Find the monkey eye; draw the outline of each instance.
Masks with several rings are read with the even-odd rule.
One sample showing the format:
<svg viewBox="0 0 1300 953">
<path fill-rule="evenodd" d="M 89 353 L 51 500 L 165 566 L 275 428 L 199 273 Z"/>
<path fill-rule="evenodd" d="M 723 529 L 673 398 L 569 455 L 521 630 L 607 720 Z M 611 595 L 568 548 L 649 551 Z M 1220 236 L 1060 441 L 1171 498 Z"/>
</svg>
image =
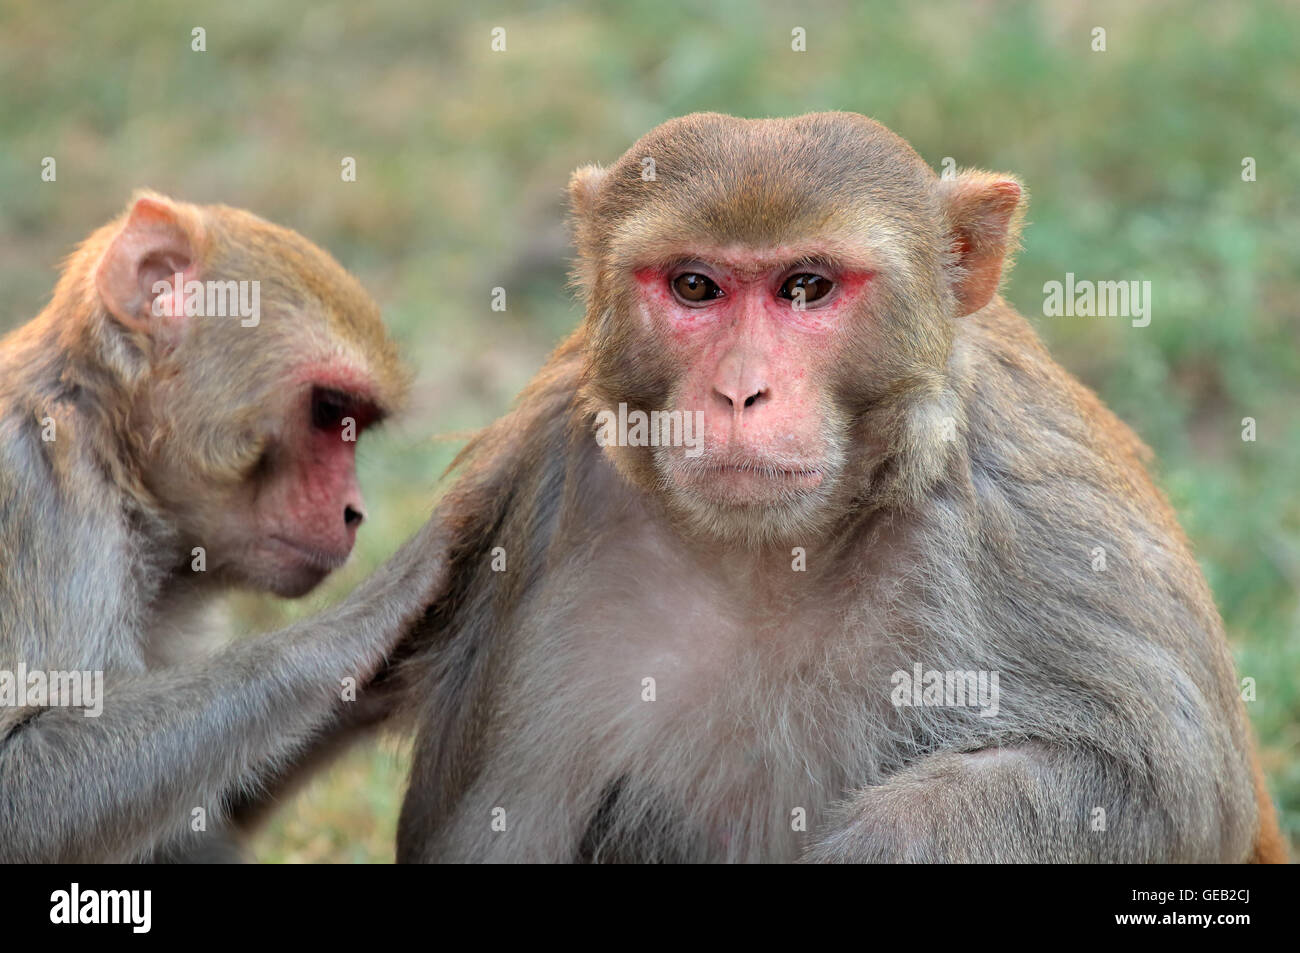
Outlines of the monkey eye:
<svg viewBox="0 0 1300 953">
<path fill-rule="evenodd" d="M 319 430 L 333 430 L 341 427 L 343 418 L 347 413 L 351 402 L 346 394 L 326 388 L 317 387 L 312 390 L 311 405 L 312 426 Z"/>
<path fill-rule="evenodd" d="M 784 282 L 778 291 L 778 296 L 792 301 L 796 300 L 802 288 L 803 303 L 810 303 L 825 298 L 835 286 L 831 280 L 822 276 L 811 273 L 800 273 L 791 276 Z"/>
<path fill-rule="evenodd" d="M 701 303 L 724 296 L 723 291 L 707 276 L 697 273 L 685 273 L 672 280 L 671 287 L 678 298 L 685 303 L 690 304 Z"/>
</svg>

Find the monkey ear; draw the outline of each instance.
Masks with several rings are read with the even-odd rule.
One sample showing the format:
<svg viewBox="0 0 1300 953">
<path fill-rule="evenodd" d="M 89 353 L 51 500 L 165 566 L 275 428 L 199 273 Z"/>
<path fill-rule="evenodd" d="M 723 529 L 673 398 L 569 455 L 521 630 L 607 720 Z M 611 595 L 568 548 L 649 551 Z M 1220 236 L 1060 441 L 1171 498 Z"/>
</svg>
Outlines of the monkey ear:
<svg viewBox="0 0 1300 953">
<path fill-rule="evenodd" d="M 147 331 L 155 325 L 154 304 L 160 293 L 154 288 L 160 281 L 172 286 L 174 275 L 180 273 L 184 282 L 193 279 L 197 271 L 197 250 L 201 236 L 201 224 L 176 203 L 160 195 L 138 194 L 125 221 L 111 241 L 95 273 L 96 287 L 107 310 L 128 328 Z"/>
<path fill-rule="evenodd" d="M 591 164 L 579 168 L 572 174 L 569 185 L 569 193 L 572 212 L 580 219 L 589 218 L 594 211 L 601 187 L 607 175 L 607 171 L 598 165 Z"/>
<path fill-rule="evenodd" d="M 951 283 L 958 303 L 958 315 L 970 314 L 983 308 L 997 292 L 1003 275 L 1010 267 L 1010 256 L 1017 246 L 1025 199 L 1023 186 L 1014 177 L 967 170 L 953 179 L 939 180 L 939 194 L 949 231 L 953 258 Z"/>
<path fill-rule="evenodd" d="M 580 167 L 572 174 L 569 185 L 569 194 L 573 221 L 574 237 L 579 255 L 571 277 L 585 299 L 589 297 L 596 284 L 599 252 L 595 245 L 595 212 L 602 186 L 608 174 L 606 169 L 594 164 Z"/>
</svg>

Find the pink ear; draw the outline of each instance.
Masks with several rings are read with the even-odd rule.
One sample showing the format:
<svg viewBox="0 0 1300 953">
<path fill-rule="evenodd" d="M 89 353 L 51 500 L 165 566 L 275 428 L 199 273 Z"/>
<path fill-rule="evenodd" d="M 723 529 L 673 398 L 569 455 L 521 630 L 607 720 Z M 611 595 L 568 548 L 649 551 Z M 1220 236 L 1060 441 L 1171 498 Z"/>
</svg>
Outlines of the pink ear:
<svg viewBox="0 0 1300 953">
<path fill-rule="evenodd" d="M 193 279 L 196 272 L 195 251 L 198 236 L 192 233 L 198 228 L 174 203 L 162 198 L 140 197 L 134 204 L 125 222 L 110 244 L 96 271 L 96 286 L 107 310 L 126 326 L 146 331 L 154 325 L 155 284 L 162 280 L 172 284 L 175 273 L 180 273 L 184 282 Z"/>
<path fill-rule="evenodd" d="M 1014 179 L 982 172 L 964 172 L 955 179 L 940 181 L 940 195 L 950 232 L 951 247 L 956 259 L 952 285 L 958 304 L 958 315 L 970 314 L 983 308 L 997 292 L 1010 253 L 1016 246 L 1022 207 L 1023 187 Z"/>
</svg>

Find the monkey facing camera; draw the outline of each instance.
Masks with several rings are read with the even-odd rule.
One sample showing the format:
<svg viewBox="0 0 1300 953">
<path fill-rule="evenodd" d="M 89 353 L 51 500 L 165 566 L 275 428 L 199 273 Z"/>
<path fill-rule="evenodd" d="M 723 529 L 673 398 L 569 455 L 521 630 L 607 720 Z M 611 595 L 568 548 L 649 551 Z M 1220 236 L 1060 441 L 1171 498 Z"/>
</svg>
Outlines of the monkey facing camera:
<svg viewBox="0 0 1300 953">
<path fill-rule="evenodd" d="M 398 836 L 400 861 L 862 861 L 1127 862 L 1283 860 L 1285 851 L 1261 776 L 1219 614 L 1170 508 L 1144 467 L 1149 453 L 1136 435 L 1048 355 L 1027 322 L 998 296 L 1027 200 L 1016 178 L 971 170 L 941 180 L 900 137 L 862 115 L 828 113 L 768 121 L 698 113 L 656 127 L 609 168 L 582 167 L 569 184 L 585 319 L 505 415 L 463 450 L 437 514 L 450 533 L 448 586 L 418 629 L 418 650 L 403 671 L 419 734 Z"/>
</svg>

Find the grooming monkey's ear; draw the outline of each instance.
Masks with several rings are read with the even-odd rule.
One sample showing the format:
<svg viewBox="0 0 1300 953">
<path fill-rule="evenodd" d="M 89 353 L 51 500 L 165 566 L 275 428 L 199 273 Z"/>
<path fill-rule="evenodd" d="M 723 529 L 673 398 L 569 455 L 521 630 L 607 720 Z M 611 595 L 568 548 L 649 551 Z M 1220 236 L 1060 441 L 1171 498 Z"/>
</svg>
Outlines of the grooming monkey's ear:
<svg viewBox="0 0 1300 953">
<path fill-rule="evenodd" d="M 173 283 L 174 274 L 180 273 L 185 281 L 193 280 L 197 272 L 197 250 L 201 242 L 202 226 L 188 210 L 159 194 L 138 194 L 127 217 L 102 258 L 95 273 L 96 287 L 107 310 L 126 327 L 148 331 L 154 323 L 154 303 L 160 294 L 154 287 L 160 282 Z M 184 320 L 182 309 L 173 319 Z"/>
<path fill-rule="evenodd" d="M 997 292 L 1002 276 L 1009 268 L 1009 257 L 1016 248 L 1025 201 L 1023 186 L 1012 177 L 977 171 L 967 171 L 950 180 L 939 180 L 939 195 L 949 230 L 954 262 L 951 280 L 960 316 L 983 309 Z"/>
</svg>

